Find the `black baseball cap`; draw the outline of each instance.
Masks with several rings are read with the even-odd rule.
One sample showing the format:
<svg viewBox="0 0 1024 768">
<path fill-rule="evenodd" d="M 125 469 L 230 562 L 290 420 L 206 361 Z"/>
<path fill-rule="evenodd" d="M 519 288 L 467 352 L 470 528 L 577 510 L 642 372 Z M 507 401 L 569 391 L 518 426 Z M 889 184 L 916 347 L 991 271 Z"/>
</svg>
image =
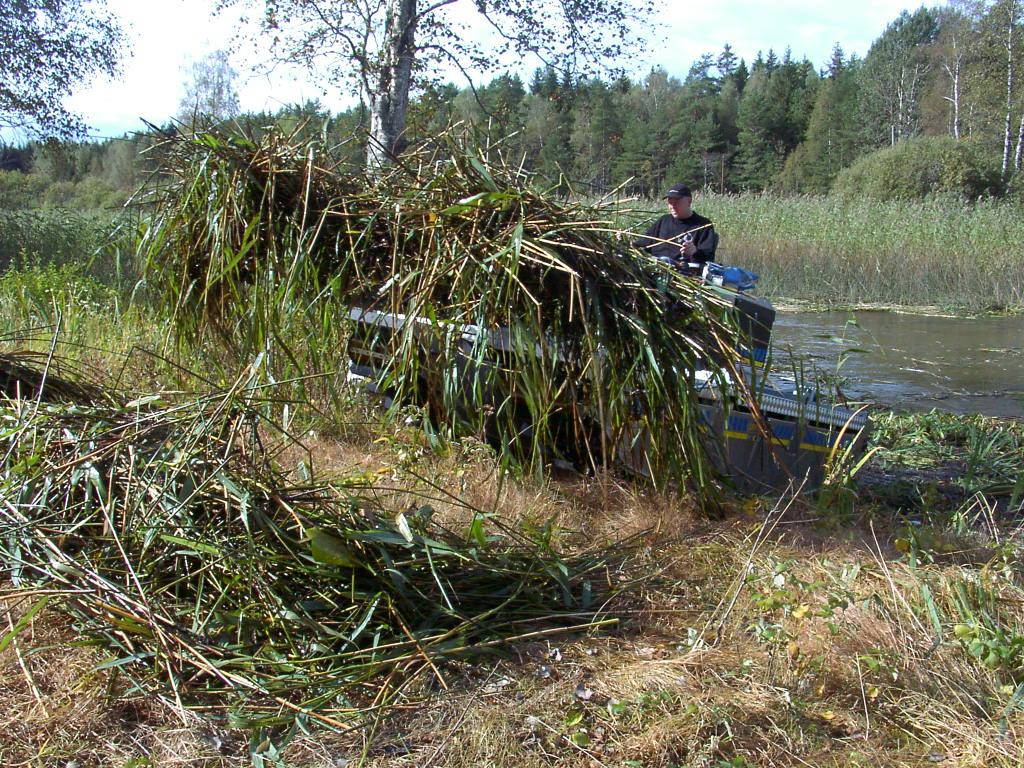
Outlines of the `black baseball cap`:
<svg viewBox="0 0 1024 768">
<path fill-rule="evenodd" d="M 672 186 L 667 192 L 665 196 L 666 198 L 670 198 L 693 197 L 690 188 L 686 185 L 681 183 Z"/>
</svg>

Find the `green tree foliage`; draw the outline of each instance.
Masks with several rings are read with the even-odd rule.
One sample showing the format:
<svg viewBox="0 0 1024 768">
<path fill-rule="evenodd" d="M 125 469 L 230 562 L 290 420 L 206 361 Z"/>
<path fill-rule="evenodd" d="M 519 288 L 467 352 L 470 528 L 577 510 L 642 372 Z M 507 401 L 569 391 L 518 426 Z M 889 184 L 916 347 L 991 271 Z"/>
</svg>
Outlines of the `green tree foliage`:
<svg viewBox="0 0 1024 768">
<path fill-rule="evenodd" d="M 38 207 L 49 185 L 47 181 L 39 176 L 15 171 L 0 171 L 0 211 L 21 210 Z"/>
<path fill-rule="evenodd" d="M 526 112 L 526 89 L 518 75 L 502 74 L 492 80 L 488 85 L 460 91 L 452 84 L 441 87 L 434 86 L 427 90 L 432 95 L 431 100 L 436 106 L 427 136 L 435 136 L 447 129 L 456 121 L 466 122 L 461 131 L 473 135 L 485 154 L 500 153 L 505 156 L 519 157 L 521 153 L 522 133 Z M 448 94 L 450 106 L 441 103 L 437 97 L 443 98 L 443 94 Z M 414 105 L 414 110 L 423 102 L 421 98 Z"/>
<path fill-rule="evenodd" d="M 566 181 L 573 169 L 573 159 L 570 146 L 574 108 L 577 99 L 576 84 L 567 76 L 561 76 L 552 66 L 536 71 L 531 82 L 530 97 L 527 102 L 521 149 L 526 164 L 554 184 Z"/>
<path fill-rule="evenodd" d="M 559 71 L 581 74 L 608 70 L 610 63 L 627 53 L 638 36 L 635 23 L 644 20 L 653 8 L 651 0 L 604 0 L 598 3 L 573 0 L 504 0 L 500 2 L 477 2 L 470 6 L 497 34 L 496 40 L 481 42 L 464 33 L 465 21 L 452 13 L 451 2 L 428 3 L 421 0 L 386 0 L 376 3 L 340 3 L 327 0 L 218 0 L 217 7 L 245 6 L 254 8 L 259 28 L 255 34 L 271 35 L 278 59 L 328 70 L 331 82 L 356 94 L 367 104 L 370 119 L 367 164 L 373 169 L 389 163 L 405 144 L 410 91 L 429 80 L 440 64 L 455 64 L 465 72 L 473 68 L 493 71 L 499 65 L 521 60 L 524 55 L 535 55 Z"/>
<path fill-rule="evenodd" d="M 655 69 L 647 75 L 643 83 L 630 89 L 622 96 L 623 130 L 621 151 L 613 162 L 613 175 L 616 183 L 627 183 L 627 192 L 640 195 L 651 195 L 664 186 L 669 164 L 675 159 L 679 149 L 669 145 L 670 132 L 675 122 L 680 119 L 678 97 L 682 85 L 661 69 Z"/>
<path fill-rule="evenodd" d="M 657 187 L 652 171 L 653 162 L 648 130 L 649 124 L 645 119 L 646 105 L 639 99 L 632 99 L 634 109 L 625 113 L 621 150 L 613 162 L 613 177 L 618 181 L 626 184 L 626 191 L 630 194 L 646 196 L 651 195 Z"/>
<path fill-rule="evenodd" d="M 730 43 L 725 43 L 722 51 L 718 56 L 716 60 L 716 65 L 720 76 L 724 81 L 735 76 L 741 63 L 741 61 L 733 51 Z"/>
<path fill-rule="evenodd" d="M 12 210 L 57 207 L 85 211 L 121 207 L 140 186 L 149 173 L 149 160 L 141 153 L 155 142 L 155 138 L 144 133 L 100 142 L 60 142 L 53 140 L 29 143 L 19 148 L 8 148 L 1 154 L 17 159 L 11 165 L 11 170 L 0 170 L 0 209 Z"/>
<path fill-rule="evenodd" d="M 968 199 L 996 194 L 1002 191 L 998 155 L 975 142 L 957 140 L 945 136 L 908 139 L 864 156 L 840 173 L 835 182 L 834 191 L 841 196 L 851 198 L 862 196 L 880 200 L 915 199 L 935 194 L 953 195 Z"/>
<path fill-rule="evenodd" d="M 624 126 L 623 116 L 616 103 L 616 95 L 613 89 L 599 80 L 591 80 L 583 83 L 574 107 L 573 126 L 570 143 L 573 160 L 573 177 L 589 190 L 602 192 L 612 187 L 614 181 L 613 166 L 621 151 Z"/>
<path fill-rule="evenodd" d="M 479 113 L 477 109 L 477 100 L 451 83 L 440 84 L 430 83 L 424 87 L 419 98 L 410 104 L 407 130 L 410 141 L 415 142 L 424 141 L 448 129 L 458 120 L 471 119 Z M 468 107 L 472 111 L 471 115 L 463 114 Z"/>
<path fill-rule="evenodd" d="M 668 145 L 674 158 L 667 168 L 667 180 L 685 180 L 696 186 L 712 186 L 718 188 L 724 185 L 724 164 L 731 150 L 728 134 L 736 134 L 736 114 L 738 110 L 738 95 L 730 75 L 736 70 L 735 59 L 728 48 L 716 59 L 710 53 L 699 57 L 691 67 L 680 93 L 678 110 L 670 128 Z M 731 102 L 721 111 L 723 81 L 728 82 Z M 723 117 L 731 123 L 727 126 L 722 123 Z"/>
<path fill-rule="evenodd" d="M 123 41 L 119 28 L 100 0 L 0 0 L 0 127 L 15 128 L 34 134 L 64 138 L 81 137 L 87 128 L 80 118 L 62 107 L 62 99 L 96 73 L 111 75 L 117 70 Z"/>
<path fill-rule="evenodd" d="M 788 50 L 780 62 L 771 50 L 766 58 L 758 57 L 751 70 L 751 76 L 744 88 L 737 115 L 738 137 L 734 179 L 740 189 L 762 190 L 774 185 L 784 165 L 786 157 L 803 140 L 819 86 L 819 77 L 808 60 L 794 61 Z"/>
<path fill-rule="evenodd" d="M 827 76 L 816 89 L 816 96 L 803 141 L 787 157 L 779 182 L 780 189 L 787 192 L 806 193 L 824 193 L 828 191 L 837 174 L 854 160 L 861 150 L 863 140 L 857 116 L 860 97 L 858 70 L 859 63 L 855 61 L 844 62 L 842 49 L 837 45 L 830 63 Z"/>
<path fill-rule="evenodd" d="M 1024 5 L 1020 0 L 997 0 L 975 6 L 978 35 L 978 55 L 988 75 L 984 80 L 977 78 L 976 82 L 982 86 L 978 95 L 987 105 L 986 114 L 991 133 L 999 132 L 1002 157 L 1001 172 L 1005 180 L 1021 169 L 1022 147 L 1024 143 L 1024 93 L 1022 71 L 1024 67 L 1024 28 L 1022 21 Z"/>
<path fill-rule="evenodd" d="M 423 77 L 408 108 L 405 140 L 434 142 L 447 131 L 458 132 L 493 161 L 500 155 L 576 192 L 598 194 L 623 185 L 628 193 L 659 198 L 668 183 L 681 182 L 722 192 L 771 189 L 799 193 L 826 193 L 841 171 L 872 150 L 914 137 L 947 136 L 971 142 L 963 157 L 979 153 L 1002 157 L 1005 184 L 1016 191 L 1024 144 L 1024 38 L 1020 17 L 1024 0 L 955 0 L 950 7 L 903 14 L 883 31 L 867 59 L 848 58 L 838 44 L 820 74 L 810 62 L 770 51 L 747 64 L 727 44 L 718 52 L 696 52 L 684 80 L 658 68 L 639 80 L 572 76 L 555 66 L 540 67 L 527 82 L 507 72 L 469 89 Z M 82 207 L 102 198 L 102 189 L 115 190 L 124 198 L 147 174 L 136 165 L 140 142 L 124 139 L 110 145 L 0 147 L 0 168 L 33 174 L 46 188 L 33 196 L 21 180 L 7 181 L 5 199 Z M 271 124 L 336 147 L 334 155 L 365 165 L 373 105 L 366 103 L 335 115 L 316 101 L 237 119 L 256 135 Z M 911 179 L 944 179 L 940 182 L 895 184 L 901 195 L 947 189 L 1000 191 L 988 183 L 984 163 L 969 163 L 951 149 L 949 173 L 914 171 Z M 88 178 L 99 178 L 101 186 L 82 184 Z M 292 5 L 275 6 L 282 13 Z"/>
<path fill-rule="evenodd" d="M 762 66 L 752 73 L 740 101 L 737 120 L 739 147 L 736 158 L 735 178 L 739 187 L 746 190 L 763 190 L 769 186 L 783 166 L 784 158 L 784 147 L 778 136 L 778 127 L 786 122 L 784 105 L 772 99 L 769 89 L 770 75 L 767 67 Z"/>
<path fill-rule="evenodd" d="M 912 14 L 905 11 L 891 23 L 870 48 L 861 69 L 862 119 L 868 145 L 876 147 L 892 143 L 918 134 L 920 103 L 932 65 L 932 47 L 939 36 L 939 17 L 935 11 L 923 7 Z"/>
<path fill-rule="evenodd" d="M 26 146 L 8 146 L 0 142 L 0 171 L 19 171 L 26 173 L 31 169 L 32 161 L 32 151 L 30 147 Z"/>
<path fill-rule="evenodd" d="M 926 135 L 938 135 L 947 134 L 956 139 L 962 138 L 966 132 L 966 122 L 972 111 L 967 107 L 966 94 L 967 81 L 976 67 L 976 46 L 972 44 L 974 36 L 968 16 L 959 7 L 947 7 L 938 10 L 939 33 L 931 49 L 933 65 L 932 70 L 933 75 L 923 95 L 921 105 L 921 130 Z"/>
</svg>

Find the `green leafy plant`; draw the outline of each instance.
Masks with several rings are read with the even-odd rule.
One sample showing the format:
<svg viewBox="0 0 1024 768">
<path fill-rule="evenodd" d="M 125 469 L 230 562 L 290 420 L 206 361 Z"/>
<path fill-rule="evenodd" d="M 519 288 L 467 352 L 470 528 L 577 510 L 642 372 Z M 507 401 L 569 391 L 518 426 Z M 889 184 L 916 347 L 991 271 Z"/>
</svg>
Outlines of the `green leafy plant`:
<svg viewBox="0 0 1024 768">
<path fill-rule="evenodd" d="M 1024 681 L 1024 632 L 1020 632 L 1020 627 L 1008 622 L 1009 617 L 1001 606 L 999 595 L 993 587 L 983 582 L 974 583 L 961 581 L 954 585 L 950 607 L 955 620 L 952 634 L 968 654 L 990 669 L 1000 672 L 1015 684 Z"/>
</svg>

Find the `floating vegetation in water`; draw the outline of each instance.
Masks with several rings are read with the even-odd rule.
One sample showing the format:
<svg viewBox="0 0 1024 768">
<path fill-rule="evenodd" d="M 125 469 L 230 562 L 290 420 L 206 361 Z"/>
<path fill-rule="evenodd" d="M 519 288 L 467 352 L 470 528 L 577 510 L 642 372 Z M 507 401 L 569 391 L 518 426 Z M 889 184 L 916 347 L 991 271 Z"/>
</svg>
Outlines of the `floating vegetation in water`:
<svg viewBox="0 0 1024 768">
<path fill-rule="evenodd" d="M 1009 499 L 1008 512 L 1020 512 L 1024 501 L 1024 423 L 975 415 L 957 415 L 933 410 L 927 413 L 881 414 L 876 415 L 872 442 L 879 446 L 878 462 L 882 468 L 899 466 L 930 470 L 969 494 L 985 494 Z"/>
</svg>

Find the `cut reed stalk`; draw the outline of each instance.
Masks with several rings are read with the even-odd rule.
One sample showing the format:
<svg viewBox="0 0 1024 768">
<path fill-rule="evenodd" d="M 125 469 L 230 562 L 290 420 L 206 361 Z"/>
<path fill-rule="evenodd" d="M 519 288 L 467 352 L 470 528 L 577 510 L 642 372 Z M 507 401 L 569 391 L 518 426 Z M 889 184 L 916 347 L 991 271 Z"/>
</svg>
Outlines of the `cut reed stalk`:
<svg viewBox="0 0 1024 768">
<path fill-rule="evenodd" d="M 5 426 L 0 434 L 0 553 L 18 590 L 57 590 L 65 608 L 112 652 L 105 666 L 122 669 L 141 689 L 164 691 L 181 704 L 217 708 L 235 723 L 267 728 L 303 718 L 336 727 L 352 727 L 383 690 L 382 671 L 407 677 L 423 666 L 443 681 L 442 663 L 516 640 L 594 630 L 611 622 L 596 615 L 603 577 L 588 575 L 608 562 L 610 551 L 569 558 L 559 556 L 545 539 L 531 538 L 506 526 L 485 532 L 482 521 L 471 541 L 433 523 L 429 506 L 405 513 L 382 509 L 369 487 L 359 493 L 322 483 L 291 484 L 270 457 L 275 428 L 263 418 L 268 396 L 251 370 L 232 387 L 191 401 L 119 404 L 114 398 L 68 406 L 41 402 L 28 409 L 11 400 L 0 411 Z"/>
<path fill-rule="evenodd" d="M 380 347 L 383 388 L 393 390 L 395 403 L 420 401 L 436 426 L 451 435 L 487 435 L 510 464 L 537 472 L 557 457 L 592 467 L 608 467 L 637 441 L 645 441 L 647 472 L 657 484 L 691 479 L 704 496 L 713 485 L 704 454 L 693 374 L 702 367 L 723 378 L 733 359 L 734 332 L 721 320 L 725 309 L 713 294 L 619 240 L 610 206 L 581 206 L 540 190 L 520 169 L 488 162 L 443 137 L 375 180 L 335 163 L 323 149 L 272 133 L 257 139 L 208 133 L 174 139 L 163 151 L 167 181 L 140 247 L 182 339 L 193 341 L 214 331 L 241 362 L 259 355 L 277 380 L 338 368 L 348 311 L 355 306 L 402 319 L 394 331 L 371 340 Z"/>
</svg>

